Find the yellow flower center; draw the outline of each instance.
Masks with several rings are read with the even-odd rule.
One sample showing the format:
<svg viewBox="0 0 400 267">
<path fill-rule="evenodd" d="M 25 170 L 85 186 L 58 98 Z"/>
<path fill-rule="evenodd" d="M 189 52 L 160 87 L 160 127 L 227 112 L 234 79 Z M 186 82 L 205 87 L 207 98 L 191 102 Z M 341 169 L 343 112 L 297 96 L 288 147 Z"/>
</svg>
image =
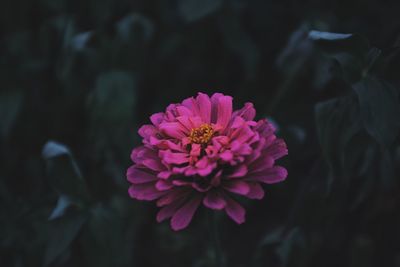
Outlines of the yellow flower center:
<svg viewBox="0 0 400 267">
<path fill-rule="evenodd" d="M 200 127 L 192 129 L 190 133 L 189 137 L 188 137 L 191 143 L 202 144 L 207 144 L 210 140 L 214 134 L 214 131 L 211 125 L 207 124 L 204 124 L 200 126 Z"/>
</svg>

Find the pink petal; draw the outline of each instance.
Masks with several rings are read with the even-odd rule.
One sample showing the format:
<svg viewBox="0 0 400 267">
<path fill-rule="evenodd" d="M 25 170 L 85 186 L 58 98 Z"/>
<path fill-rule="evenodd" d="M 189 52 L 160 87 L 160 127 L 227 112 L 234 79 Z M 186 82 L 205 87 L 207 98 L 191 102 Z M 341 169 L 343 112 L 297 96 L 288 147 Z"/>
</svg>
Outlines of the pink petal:
<svg viewBox="0 0 400 267">
<path fill-rule="evenodd" d="M 259 172 L 269 169 L 273 166 L 275 162 L 273 158 L 267 154 L 265 154 L 263 155 L 252 163 L 250 168 L 252 173 Z"/>
<path fill-rule="evenodd" d="M 197 196 L 194 196 L 193 198 L 176 211 L 171 220 L 171 226 L 173 230 L 177 231 L 182 229 L 188 226 L 192 219 L 194 214 L 198 207 L 201 202 L 201 197 Z"/>
<path fill-rule="evenodd" d="M 186 150 L 182 148 L 180 144 L 177 144 L 169 140 L 160 140 L 156 138 L 152 137 L 150 137 L 150 143 L 151 145 L 164 150 L 169 149 L 175 151 L 183 152 L 186 151 Z"/>
<path fill-rule="evenodd" d="M 155 188 L 156 186 L 157 190 L 162 191 L 168 190 L 172 188 L 173 188 L 173 184 L 169 181 L 165 180 L 158 180 L 156 184 L 155 183 Z"/>
<path fill-rule="evenodd" d="M 254 108 L 253 104 L 248 102 L 249 103 L 245 103 L 245 106 L 240 110 L 239 110 L 237 115 L 240 116 L 246 120 L 249 121 L 253 120 L 256 114 L 256 112 Z"/>
<path fill-rule="evenodd" d="M 204 123 L 210 123 L 211 121 L 211 102 L 209 96 L 205 94 L 201 93 L 199 93 L 196 99 L 197 101 L 199 112 L 202 119 Z"/>
<path fill-rule="evenodd" d="M 159 199 L 158 199 L 156 204 L 157 204 L 158 207 L 162 207 L 170 204 L 176 201 L 180 200 L 184 200 L 186 197 L 190 192 L 190 191 L 186 189 L 182 189 L 178 188 L 180 189 L 175 189 L 171 190 L 166 194 Z"/>
<path fill-rule="evenodd" d="M 149 201 L 154 200 L 160 197 L 165 194 L 165 192 L 161 192 L 156 189 L 154 185 L 154 183 L 148 183 L 144 184 L 137 184 L 131 185 L 128 191 L 129 191 L 129 195 L 133 198 L 140 200 L 145 200 Z"/>
<path fill-rule="evenodd" d="M 190 152 L 190 155 L 196 157 L 200 156 L 201 152 L 201 145 L 199 144 L 192 144 Z"/>
<path fill-rule="evenodd" d="M 164 122 L 159 125 L 159 127 L 160 131 L 166 135 L 173 138 L 178 139 L 184 138 L 188 134 L 188 130 L 183 127 L 180 123 L 176 122 Z"/>
<path fill-rule="evenodd" d="M 148 168 L 155 171 L 162 171 L 166 169 L 166 167 L 161 163 L 160 159 L 155 160 L 150 158 L 145 160 L 144 160 L 140 163 L 142 164 Z"/>
<path fill-rule="evenodd" d="M 213 190 L 214 191 L 209 191 L 203 200 L 203 204 L 207 207 L 211 209 L 218 210 L 224 209 L 226 204 L 226 202 L 222 195 L 217 191 Z"/>
<path fill-rule="evenodd" d="M 269 184 L 277 183 L 282 181 L 285 180 L 288 174 L 286 169 L 280 166 L 275 166 L 262 172 L 254 173 L 249 175 L 246 179 L 246 180 L 266 183 Z"/>
<path fill-rule="evenodd" d="M 163 160 L 165 163 L 170 164 L 181 164 L 189 162 L 189 158 L 187 154 L 185 153 L 174 153 L 169 150 L 164 150 L 166 151 L 159 151 L 159 155 Z"/>
<path fill-rule="evenodd" d="M 220 93 L 214 93 L 211 97 L 210 102 L 211 100 L 211 123 L 216 123 L 218 114 L 218 102 L 219 98 L 223 97 L 224 95 Z"/>
<path fill-rule="evenodd" d="M 228 177 L 232 178 L 236 178 L 245 176 L 248 173 L 248 169 L 246 165 L 242 164 L 235 168 L 232 174 L 228 175 Z"/>
<path fill-rule="evenodd" d="M 137 148 L 132 151 L 131 156 L 132 161 L 138 164 L 138 165 L 142 165 L 152 170 L 157 171 L 164 171 L 166 168 L 161 162 L 155 150 L 152 150 L 147 147 L 143 146 Z"/>
<path fill-rule="evenodd" d="M 192 97 L 183 100 L 182 105 L 186 107 L 191 110 L 194 115 L 196 115 L 200 116 L 200 112 L 197 104 L 195 99 Z"/>
<path fill-rule="evenodd" d="M 139 130 L 138 132 L 140 136 L 146 139 L 149 139 L 151 135 L 152 136 L 156 135 L 158 131 L 157 130 L 153 125 L 143 125 Z"/>
<path fill-rule="evenodd" d="M 224 189 L 225 189 L 231 192 L 241 195 L 246 195 L 249 193 L 250 189 L 249 185 L 245 182 L 236 180 L 227 180 L 223 185 Z"/>
<path fill-rule="evenodd" d="M 161 222 L 173 216 L 176 211 L 181 207 L 184 202 L 186 198 L 187 197 L 183 197 L 183 198 L 175 200 L 175 201 L 167 205 L 160 209 L 158 213 L 156 218 L 157 222 Z"/>
<path fill-rule="evenodd" d="M 286 144 L 282 139 L 277 139 L 263 152 L 271 155 L 274 159 L 278 159 L 288 154 L 288 152 Z"/>
<path fill-rule="evenodd" d="M 259 183 L 255 183 L 255 182 L 253 183 L 248 183 L 250 189 L 247 195 L 246 196 L 251 199 L 257 199 L 259 200 L 263 198 L 265 194 L 263 189 Z"/>
<path fill-rule="evenodd" d="M 172 172 L 170 171 L 162 171 L 163 172 L 159 172 L 157 175 L 158 178 L 164 179 L 168 179 L 172 174 Z"/>
<path fill-rule="evenodd" d="M 233 153 L 229 150 L 227 150 L 225 151 L 220 154 L 219 155 L 219 156 L 222 160 L 227 162 L 232 160 L 233 158 Z"/>
<path fill-rule="evenodd" d="M 176 109 L 179 115 L 181 116 L 185 116 L 189 117 L 194 115 L 192 111 L 188 108 L 182 105 L 180 105 L 176 107 Z"/>
<path fill-rule="evenodd" d="M 151 174 L 141 169 L 139 169 L 135 166 L 132 166 L 128 168 L 127 173 L 127 178 L 130 182 L 135 184 L 146 183 L 151 182 L 157 180 L 157 177 L 153 174 Z"/>
<path fill-rule="evenodd" d="M 245 220 L 245 210 L 242 206 L 232 199 L 226 196 L 225 197 L 226 203 L 225 210 L 228 216 L 237 223 L 240 224 L 242 224 Z"/>
<path fill-rule="evenodd" d="M 157 113 L 153 114 L 150 118 L 151 122 L 156 126 L 157 126 L 162 122 L 164 117 L 164 113 Z"/>
<path fill-rule="evenodd" d="M 230 121 L 232 116 L 232 97 L 228 96 L 223 96 L 218 99 L 218 109 L 217 120 L 217 124 L 220 125 L 223 129 L 224 130 Z"/>
<path fill-rule="evenodd" d="M 196 127 L 193 126 L 191 119 L 190 121 L 190 117 L 186 116 L 180 116 L 176 118 L 179 123 L 184 127 L 185 127 L 186 131 L 188 132 L 192 131 L 190 130 Z"/>
</svg>

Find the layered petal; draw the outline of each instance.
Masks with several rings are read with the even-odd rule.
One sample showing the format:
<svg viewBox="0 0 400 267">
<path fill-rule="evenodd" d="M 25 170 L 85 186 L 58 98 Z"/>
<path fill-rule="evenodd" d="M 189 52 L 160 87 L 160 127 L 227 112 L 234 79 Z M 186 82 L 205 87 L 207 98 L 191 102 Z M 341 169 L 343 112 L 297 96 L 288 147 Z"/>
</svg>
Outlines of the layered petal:
<svg viewBox="0 0 400 267">
<path fill-rule="evenodd" d="M 134 149 L 131 154 L 131 158 L 134 164 L 126 170 L 127 179 L 131 184 L 128 192 L 131 197 L 139 200 L 154 201 L 160 209 L 157 215 L 157 222 L 169 219 L 172 229 L 180 230 L 188 226 L 201 203 L 207 208 L 215 210 L 224 210 L 231 219 L 240 224 L 245 221 L 245 209 L 233 198 L 238 195 L 252 199 L 262 199 L 265 194 L 261 184 L 273 184 L 284 180 L 288 173 L 283 167 L 275 166 L 275 161 L 288 154 L 285 142 L 275 136 L 275 127 L 267 120 L 254 121 L 256 112 L 252 103 L 247 103 L 239 110 L 233 111 L 232 97 L 219 93 L 214 93 L 211 97 L 201 92 L 195 97 L 186 98 L 182 103 L 170 104 L 164 112 L 156 113 L 150 117 L 151 124 L 143 125 L 138 132 L 143 139 L 143 145 Z"/>
</svg>

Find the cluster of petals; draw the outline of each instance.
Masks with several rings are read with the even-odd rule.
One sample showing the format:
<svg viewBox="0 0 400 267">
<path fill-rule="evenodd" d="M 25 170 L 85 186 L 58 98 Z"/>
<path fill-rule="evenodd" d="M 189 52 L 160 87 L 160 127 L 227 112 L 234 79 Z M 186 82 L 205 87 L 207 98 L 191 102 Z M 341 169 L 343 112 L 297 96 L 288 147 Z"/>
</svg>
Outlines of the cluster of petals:
<svg viewBox="0 0 400 267">
<path fill-rule="evenodd" d="M 245 209 L 236 201 L 237 195 L 253 199 L 262 199 L 264 195 L 264 190 L 261 183 L 270 184 L 280 182 L 286 178 L 287 172 L 285 168 L 275 165 L 275 161 L 288 154 L 285 141 L 276 137 L 274 126 L 265 119 L 254 121 L 256 113 L 252 103 L 246 103 L 242 109 L 233 111 L 232 97 L 215 92 L 211 97 L 200 92 L 196 97 L 185 99 L 182 103 L 169 105 L 165 112 L 155 114 L 150 117 L 151 123 L 140 128 L 139 133 L 143 140 L 143 145 L 132 150 L 131 158 L 134 164 L 127 170 L 127 178 L 130 183 L 129 194 L 134 199 L 149 201 L 155 201 L 159 209 L 157 216 L 158 222 L 171 218 L 171 227 L 175 230 L 180 230 L 188 226 L 201 203 L 206 207 L 215 210 L 224 210 L 229 217 L 239 224 L 245 222 Z"/>
</svg>

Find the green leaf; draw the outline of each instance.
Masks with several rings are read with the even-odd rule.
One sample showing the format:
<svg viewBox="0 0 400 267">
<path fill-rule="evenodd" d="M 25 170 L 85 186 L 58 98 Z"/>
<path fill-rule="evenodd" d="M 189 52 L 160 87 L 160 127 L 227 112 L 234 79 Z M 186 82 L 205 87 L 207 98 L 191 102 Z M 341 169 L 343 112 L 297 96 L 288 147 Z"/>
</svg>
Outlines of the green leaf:
<svg viewBox="0 0 400 267">
<path fill-rule="evenodd" d="M 49 226 L 49 238 L 46 247 L 44 259 L 44 265 L 47 266 L 52 263 L 69 248 L 72 242 L 74 241 L 82 227 L 88 218 L 87 213 L 81 213 L 71 214 L 58 219 L 51 222 Z"/>
<path fill-rule="evenodd" d="M 362 78 L 369 66 L 370 62 L 368 62 L 368 55 L 370 48 L 368 41 L 363 36 L 356 34 L 348 34 L 314 31 L 310 31 L 308 35 L 309 39 L 313 41 L 323 52 L 327 53 L 339 62 L 342 69 L 344 78 L 350 82 L 357 82 Z"/>
<path fill-rule="evenodd" d="M 182 17 L 188 22 L 192 22 L 200 19 L 216 11 L 222 6 L 223 2 L 223 0 L 179 0 L 178 5 L 178 9 Z"/>
<path fill-rule="evenodd" d="M 282 263 L 282 266 L 289 266 L 290 261 L 295 257 L 297 262 L 301 260 L 297 257 L 293 256 L 293 253 L 297 255 L 296 250 L 300 249 L 304 249 L 306 245 L 306 241 L 303 232 L 297 227 L 291 230 L 287 235 L 280 245 L 276 250 L 276 251 L 280 258 Z"/>
<path fill-rule="evenodd" d="M 49 217 L 49 220 L 53 220 L 59 218 L 63 216 L 67 209 L 73 205 L 73 202 L 68 196 L 64 195 L 60 195 L 60 196 L 58 199 L 56 206 Z"/>
<path fill-rule="evenodd" d="M 369 45 L 367 39 L 360 35 L 356 34 L 350 34 L 338 33 L 326 32 L 311 30 L 308 35 L 309 39 L 315 42 L 318 46 L 322 47 L 325 51 L 334 53 L 339 52 L 348 52 L 363 56 L 367 53 L 369 49 Z"/>
<path fill-rule="evenodd" d="M 14 91 L 8 91 L 0 93 L 0 136 L 7 136 L 9 133 L 21 108 L 22 103 L 23 99 L 23 95 L 21 91 L 16 90 Z"/>
<path fill-rule="evenodd" d="M 357 94 L 360 106 L 360 110 L 364 126 L 368 133 L 382 145 L 388 147 L 392 145 L 399 133 L 400 127 L 400 107 L 398 91 L 393 86 L 386 82 L 375 78 L 366 78 L 353 86 L 353 87 Z"/>
<path fill-rule="evenodd" d="M 100 204 L 95 206 L 91 209 L 90 216 L 81 240 L 82 249 L 85 255 L 87 263 L 90 266 L 106 267 L 111 266 L 117 267 L 120 266 L 128 266 L 131 261 L 132 255 L 132 245 L 133 247 L 132 236 L 133 232 L 126 227 L 132 224 L 132 222 L 125 223 L 125 221 L 114 209 L 109 206 Z"/>
<path fill-rule="evenodd" d="M 323 102 L 317 104 L 315 108 L 316 122 L 317 130 L 320 143 L 323 154 L 328 163 L 333 174 L 338 177 L 343 174 L 345 163 L 344 152 L 352 137 L 356 135 L 362 128 L 359 119 L 359 111 L 355 99 L 349 95 L 348 97 L 338 98 Z"/>
<path fill-rule="evenodd" d="M 88 197 L 85 183 L 79 168 L 70 150 L 63 144 L 54 141 L 50 141 L 45 144 L 42 153 L 43 157 L 46 161 L 47 172 L 50 179 L 50 182 L 56 191 L 61 195 L 65 195 L 80 203 L 87 200 Z"/>
<path fill-rule="evenodd" d="M 133 117 L 133 110 L 135 102 L 135 81 L 131 74 L 121 71 L 112 71 L 100 75 L 97 79 L 95 89 L 89 98 L 88 105 L 90 116 L 92 123 L 107 127 L 116 126 L 122 123 L 132 123 Z"/>
</svg>

